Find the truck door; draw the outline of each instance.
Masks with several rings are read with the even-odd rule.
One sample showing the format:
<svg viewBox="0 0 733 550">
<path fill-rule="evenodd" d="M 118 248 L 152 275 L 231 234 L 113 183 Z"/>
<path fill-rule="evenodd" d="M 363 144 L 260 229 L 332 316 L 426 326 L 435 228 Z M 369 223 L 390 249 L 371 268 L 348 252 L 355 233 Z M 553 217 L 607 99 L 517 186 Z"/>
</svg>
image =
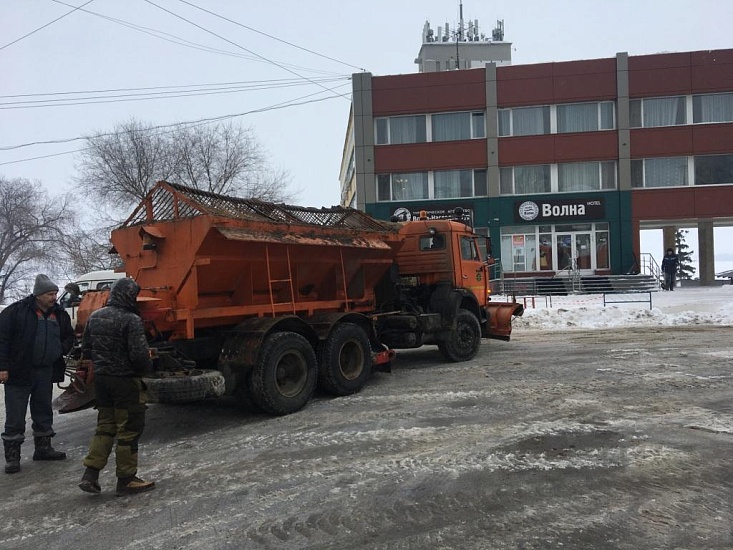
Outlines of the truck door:
<svg viewBox="0 0 733 550">
<path fill-rule="evenodd" d="M 487 270 L 485 265 L 481 259 L 476 236 L 462 235 L 457 235 L 459 242 L 460 259 L 457 268 L 457 274 L 459 278 L 457 285 L 467 289 L 474 293 L 477 299 L 479 304 L 485 304 L 487 297 L 487 287 L 488 283 Z"/>
</svg>

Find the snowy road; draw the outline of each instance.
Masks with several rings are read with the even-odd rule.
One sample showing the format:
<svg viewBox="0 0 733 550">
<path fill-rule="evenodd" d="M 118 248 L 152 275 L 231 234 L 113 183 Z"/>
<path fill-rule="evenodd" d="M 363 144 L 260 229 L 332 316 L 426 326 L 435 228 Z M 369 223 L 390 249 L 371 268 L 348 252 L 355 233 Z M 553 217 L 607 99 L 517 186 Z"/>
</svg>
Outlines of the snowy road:
<svg viewBox="0 0 733 550">
<path fill-rule="evenodd" d="M 0 548 L 7 549 L 67 548 L 142 549 L 296 548 L 329 549 L 389 548 L 444 549 L 671 549 L 730 549 L 733 545 L 733 344 L 730 326 L 661 326 L 567 331 L 517 330 L 512 342 L 487 342 L 476 359 L 464 364 L 444 364 L 433 348 L 401 354 L 393 374 L 377 374 L 362 393 L 341 399 L 318 397 L 299 413 L 277 419 L 240 412 L 230 400 L 179 406 L 151 406 L 142 447 L 141 475 L 158 481 L 157 491 L 135 497 L 113 497 L 114 476 L 108 466 L 101 479 L 104 493 L 96 497 L 77 490 L 83 456 L 94 424 L 93 410 L 59 417 L 56 442 L 71 456 L 65 463 L 33 463 L 25 450 L 21 474 L 0 478 Z"/>
</svg>

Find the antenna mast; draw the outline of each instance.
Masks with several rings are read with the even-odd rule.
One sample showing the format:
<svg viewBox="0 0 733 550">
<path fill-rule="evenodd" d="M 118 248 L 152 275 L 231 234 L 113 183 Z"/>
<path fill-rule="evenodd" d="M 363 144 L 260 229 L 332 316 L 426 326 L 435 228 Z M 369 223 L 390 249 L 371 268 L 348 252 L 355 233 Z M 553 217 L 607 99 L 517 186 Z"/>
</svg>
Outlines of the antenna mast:
<svg viewBox="0 0 733 550">
<path fill-rule="evenodd" d="M 456 70 L 460 69 L 459 54 L 459 45 L 463 38 L 463 27 L 464 23 L 463 18 L 463 9 L 462 0 L 460 0 L 459 5 L 459 26 L 458 31 L 456 37 Z"/>
</svg>

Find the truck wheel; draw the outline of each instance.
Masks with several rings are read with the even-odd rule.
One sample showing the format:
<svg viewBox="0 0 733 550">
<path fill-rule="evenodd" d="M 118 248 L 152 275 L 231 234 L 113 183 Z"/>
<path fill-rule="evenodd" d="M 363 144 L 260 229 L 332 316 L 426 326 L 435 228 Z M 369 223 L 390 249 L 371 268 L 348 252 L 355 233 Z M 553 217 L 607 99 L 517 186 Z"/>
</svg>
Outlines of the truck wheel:
<svg viewBox="0 0 733 550">
<path fill-rule="evenodd" d="M 470 311 L 463 309 L 459 309 L 456 320 L 456 329 L 452 334 L 450 340 L 442 342 L 438 345 L 439 349 L 445 358 L 451 361 L 456 362 L 466 361 L 475 357 L 478 352 L 481 341 L 481 328 L 478 319 Z"/>
<path fill-rule="evenodd" d="M 304 407 L 314 391 L 317 379 L 317 372 L 315 352 L 309 342 L 301 335 L 291 332 L 279 332 L 269 336 L 261 347 L 259 357 L 252 371 L 251 382 L 251 395 L 257 406 L 265 412 L 274 415 L 284 415 L 292 413 Z"/>
<path fill-rule="evenodd" d="M 223 395 L 225 388 L 224 378 L 220 372 L 215 370 L 191 369 L 191 370 L 171 372 L 167 371 L 159 371 L 142 379 L 147 388 L 148 401 L 152 403 L 184 403 L 202 400 L 208 397 L 217 397 Z"/>
<path fill-rule="evenodd" d="M 335 326 L 327 339 L 321 346 L 319 356 L 318 384 L 321 389 L 330 394 L 340 396 L 352 394 L 361 390 L 365 384 L 370 374 L 371 360 L 371 348 L 368 336 L 362 328 L 352 323 L 343 323 Z"/>
</svg>

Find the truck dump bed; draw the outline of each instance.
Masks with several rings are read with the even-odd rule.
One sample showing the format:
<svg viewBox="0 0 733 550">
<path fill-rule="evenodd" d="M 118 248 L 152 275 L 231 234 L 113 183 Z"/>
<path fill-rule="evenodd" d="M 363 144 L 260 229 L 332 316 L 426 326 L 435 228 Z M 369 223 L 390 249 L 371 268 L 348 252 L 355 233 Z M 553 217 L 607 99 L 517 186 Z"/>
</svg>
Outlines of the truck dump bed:
<svg viewBox="0 0 733 550">
<path fill-rule="evenodd" d="M 140 284 L 143 316 L 155 322 L 156 328 L 170 338 L 192 338 L 198 329 L 235 324 L 248 317 L 288 314 L 305 315 L 334 311 L 369 311 L 375 308 L 374 288 L 391 264 L 400 245 L 399 225 L 376 220 L 357 210 L 342 207 L 314 208 L 269 203 L 214 194 L 162 181 L 157 184 L 123 225 L 112 232 L 112 244 L 124 263 L 126 272 Z"/>
</svg>

